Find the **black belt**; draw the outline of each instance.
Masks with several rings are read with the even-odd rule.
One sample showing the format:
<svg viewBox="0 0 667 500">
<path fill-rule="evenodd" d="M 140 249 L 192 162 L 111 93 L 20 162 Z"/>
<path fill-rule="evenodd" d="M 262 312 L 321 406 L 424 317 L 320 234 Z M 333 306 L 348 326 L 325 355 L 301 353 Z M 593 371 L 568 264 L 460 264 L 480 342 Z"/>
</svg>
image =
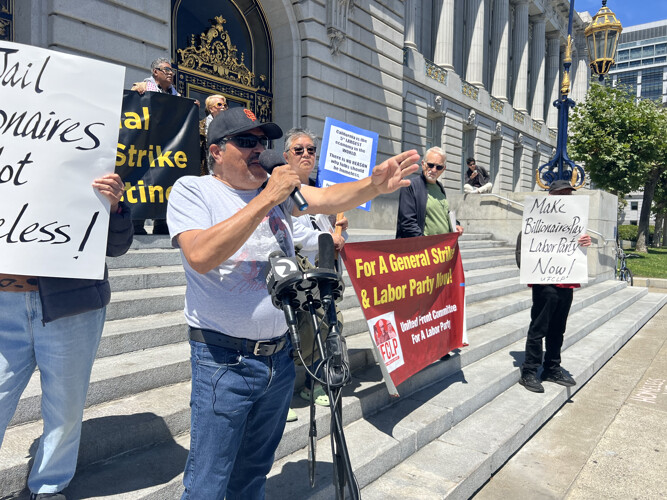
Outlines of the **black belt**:
<svg viewBox="0 0 667 500">
<path fill-rule="evenodd" d="M 189 338 L 193 341 L 212 345 L 229 349 L 252 354 L 256 356 L 270 356 L 282 350 L 286 343 L 286 334 L 277 339 L 253 341 L 252 340 L 234 337 L 212 330 L 189 327 Z"/>
</svg>

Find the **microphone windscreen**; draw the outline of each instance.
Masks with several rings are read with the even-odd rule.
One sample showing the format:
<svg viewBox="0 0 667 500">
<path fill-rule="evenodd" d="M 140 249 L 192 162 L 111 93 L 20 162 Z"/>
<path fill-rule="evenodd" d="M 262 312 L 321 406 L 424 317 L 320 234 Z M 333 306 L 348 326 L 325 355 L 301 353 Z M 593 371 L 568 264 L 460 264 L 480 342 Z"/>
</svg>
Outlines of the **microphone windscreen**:
<svg viewBox="0 0 667 500">
<path fill-rule="evenodd" d="M 318 260 L 318 267 L 335 270 L 335 249 L 332 235 L 328 233 L 321 233 L 318 238 L 318 245 L 319 249 Z"/>
<path fill-rule="evenodd" d="M 285 165 L 286 161 L 282 153 L 274 149 L 267 149 L 260 154 L 259 159 L 260 164 L 264 170 L 271 174 L 274 168 L 278 166 Z"/>
<path fill-rule="evenodd" d="M 276 258 L 285 257 L 285 253 L 281 250 L 277 250 L 269 254 L 268 258 L 268 262 L 264 269 L 261 273 L 261 275 L 264 281 L 268 281 L 269 275 L 272 273 L 273 269 L 272 259 Z"/>
</svg>

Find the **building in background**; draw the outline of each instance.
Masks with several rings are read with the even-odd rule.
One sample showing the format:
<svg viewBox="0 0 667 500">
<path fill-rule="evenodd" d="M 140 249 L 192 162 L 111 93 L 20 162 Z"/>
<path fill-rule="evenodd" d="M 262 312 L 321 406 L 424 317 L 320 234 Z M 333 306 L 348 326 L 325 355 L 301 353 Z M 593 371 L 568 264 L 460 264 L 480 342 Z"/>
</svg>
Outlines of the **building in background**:
<svg viewBox="0 0 667 500">
<path fill-rule="evenodd" d="M 551 158 L 556 141 L 557 113 L 551 102 L 558 99 L 570 4 L 564 0 L 220 0 L 143 0 L 110 2 L 101 0 L 45 2 L 41 0 L 0 0 L 0 11 L 13 25 L 5 39 L 104 60 L 126 66 L 126 88 L 146 77 L 152 59 L 168 56 L 178 69 L 177 84 L 181 94 L 203 101 L 208 94 L 224 94 L 230 106 L 247 106 L 263 119 L 272 119 L 285 130 L 299 124 L 321 134 L 327 116 L 379 133 L 378 160 L 414 146 L 422 153 L 430 146 L 441 146 L 449 156 L 445 182 L 448 192 L 462 191 L 466 157 L 472 156 L 491 173 L 494 191 L 532 191 L 535 187 L 535 168 Z M 583 30 L 591 15 L 575 13 L 573 26 L 572 99 L 584 100 L 590 79 Z M 382 210 L 397 201 L 396 194 L 375 202 L 373 225 L 394 227 L 395 210 Z"/>
<path fill-rule="evenodd" d="M 615 87 L 626 86 L 637 98 L 646 99 L 652 99 L 667 106 L 667 20 L 654 22 L 624 28 L 618 43 L 616 63 L 610 71 L 608 78 L 609 83 Z"/>
</svg>

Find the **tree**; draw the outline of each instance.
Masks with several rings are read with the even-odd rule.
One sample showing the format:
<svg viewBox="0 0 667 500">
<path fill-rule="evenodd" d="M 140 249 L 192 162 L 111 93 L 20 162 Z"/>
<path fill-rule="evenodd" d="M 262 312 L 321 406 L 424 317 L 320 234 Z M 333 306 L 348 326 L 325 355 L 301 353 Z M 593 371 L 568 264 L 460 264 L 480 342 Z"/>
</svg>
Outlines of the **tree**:
<svg viewBox="0 0 667 500">
<path fill-rule="evenodd" d="M 637 251 L 646 253 L 651 206 L 657 182 L 667 163 L 667 113 L 650 100 L 637 100 L 624 89 L 607 87 L 594 83 L 590 87 L 585 101 L 576 107 L 573 116 L 569 143 L 574 161 L 584 162 L 591 181 L 598 187 L 622 197 L 643 187 L 643 204 L 638 228 Z"/>
<path fill-rule="evenodd" d="M 660 247 L 662 242 L 662 247 L 667 247 L 667 170 L 663 172 L 656 185 L 653 201 L 653 212 L 656 216 L 655 230 L 653 244 L 654 247 Z"/>
</svg>

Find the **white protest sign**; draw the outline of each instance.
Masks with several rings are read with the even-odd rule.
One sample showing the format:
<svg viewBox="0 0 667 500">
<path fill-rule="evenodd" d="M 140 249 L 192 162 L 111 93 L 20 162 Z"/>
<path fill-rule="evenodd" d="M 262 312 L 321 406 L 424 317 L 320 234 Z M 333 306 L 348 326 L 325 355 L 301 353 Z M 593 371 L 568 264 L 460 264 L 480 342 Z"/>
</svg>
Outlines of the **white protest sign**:
<svg viewBox="0 0 667 500">
<path fill-rule="evenodd" d="M 109 201 L 90 185 L 97 178 L 114 171 L 125 68 L 85 58 L 16 43 L 0 41 L 0 273 L 24 275 L 99 279 L 103 277 L 109 214 Z"/>
<path fill-rule="evenodd" d="M 522 227 L 520 284 L 583 283 L 588 282 L 586 249 L 578 245 L 578 239 L 586 230 L 588 224 L 589 200 L 587 196 L 551 196 L 529 197 L 525 198 Z"/>
<path fill-rule="evenodd" d="M 378 134 L 374 132 L 363 129 L 326 117 L 323 138 L 323 148 L 318 166 L 317 183 L 319 187 L 326 187 L 332 184 L 359 180 L 369 176 L 375 164 L 378 140 Z M 359 207 L 370 211 L 370 201 Z"/>
</svg>

